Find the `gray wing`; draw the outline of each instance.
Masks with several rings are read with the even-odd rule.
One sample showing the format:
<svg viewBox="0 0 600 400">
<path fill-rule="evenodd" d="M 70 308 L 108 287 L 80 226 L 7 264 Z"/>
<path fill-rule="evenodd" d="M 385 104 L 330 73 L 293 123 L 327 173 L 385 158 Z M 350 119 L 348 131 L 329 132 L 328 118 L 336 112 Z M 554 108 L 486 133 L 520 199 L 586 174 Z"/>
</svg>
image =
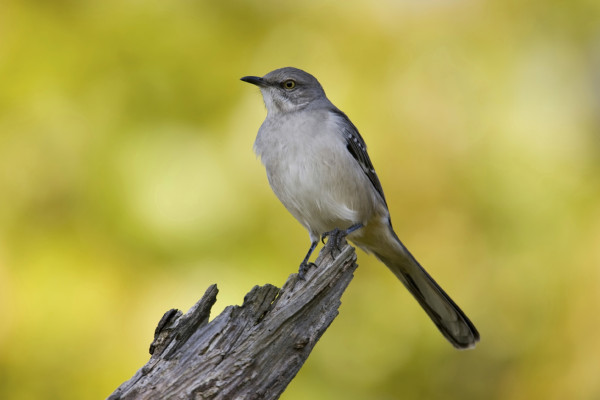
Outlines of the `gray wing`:
<svg viewBox="0 0 600 400">
<path fill-rule="evenodd" d="M 344 120 L 343 129 L 343 134 L 346 141 L 346 147 L 359 164 L 364 173 L 366 174 L 370 181 L 385 203 L 387 205 L 381 184 L 376 173 L 372 163 L 367 152 L 366 144 L 357 129 L 347 116 L 340 110 L 336 108 L 332 111 Z"/>
</svg>

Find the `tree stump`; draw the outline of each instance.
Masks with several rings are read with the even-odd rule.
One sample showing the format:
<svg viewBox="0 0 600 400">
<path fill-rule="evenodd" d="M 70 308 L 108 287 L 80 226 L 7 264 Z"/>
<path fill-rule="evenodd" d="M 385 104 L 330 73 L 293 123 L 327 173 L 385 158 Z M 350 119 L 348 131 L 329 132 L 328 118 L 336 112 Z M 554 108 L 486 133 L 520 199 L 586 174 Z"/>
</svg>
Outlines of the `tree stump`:
<svg viewBox="0 0 600 400">
<path fill-rule="evenodd" d="M 242 306 L 229 306 L 212 321 L 208 322 L 211 308 L 215 303 L 218 290 L 215 284 L 209 287 L 202 298 L 184 315 L 181 311 L 173 309 L 164 314 L 156 329 L 154 340 L 150 347 L 151 358 L 131 379 L 120 385 L 108 400 L 141 399 L 221 399 L 226 400 L 277 399 L 297 373 L 322 335 L 338 314 L 341 296 L 350 282 L 357 267 L 355 250 L 343 240 L 339 249 L 334 245 L 324 247 L 316 261 L 316 267 L 309 269 L 303 280 L 293 273 L 281 289 L 269 284 L 254 287 L 245 297 Z"/>
</svg>

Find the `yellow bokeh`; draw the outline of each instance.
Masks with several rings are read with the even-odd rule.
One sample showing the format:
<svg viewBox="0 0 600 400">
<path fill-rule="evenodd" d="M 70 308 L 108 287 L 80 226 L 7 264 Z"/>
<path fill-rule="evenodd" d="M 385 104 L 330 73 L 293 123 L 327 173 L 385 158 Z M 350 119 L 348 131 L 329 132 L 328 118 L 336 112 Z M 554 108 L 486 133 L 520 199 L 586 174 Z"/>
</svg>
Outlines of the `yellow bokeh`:
<svg viewBox="0 0 600 400">
<path fill-rule="evenodd" d="M 304 69 L 318 77 L 332 102 L 348 114 L 364 136 L 384 188 L 397 234 L 478 326 L 482 339 L 475 351 L 458 352 L 449 346 L 400 283 L 374 258 L 359 251 L 359 270 L 343 298 L 341 312 L 281 399 L 600 399 L 600 182 L 600 3 L 596 1 L 405 1 L 206 2 L 72 1 L 40 2 L 7 0 L 0 5 L 0 284 L 0 399 L 94 399 L 106 397 L 147 361 L 154 328 L 166 309 L 189 309 L 211 283 L 217 283 L 220 291 L 214 313 L 241 300 L 254 285 L 268 282 L 280 286 L 296 268 L 309 245 L 308 236 L 271 193 L 262 167 L 252 152 L 253 139 L 266 113 L 258 90 L 238 80 L 289 65 Z"/>
</svg>

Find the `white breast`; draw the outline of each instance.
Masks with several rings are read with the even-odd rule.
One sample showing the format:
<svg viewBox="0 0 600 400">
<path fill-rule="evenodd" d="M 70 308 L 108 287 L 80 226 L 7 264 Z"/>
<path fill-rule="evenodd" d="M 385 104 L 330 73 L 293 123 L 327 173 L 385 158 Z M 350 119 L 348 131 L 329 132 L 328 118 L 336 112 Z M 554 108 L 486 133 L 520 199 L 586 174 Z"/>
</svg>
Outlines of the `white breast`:
<svg viewBox="0 0 600 400">
<path fill-rule="evenodd" d="M 368 179 L 347 149 L 344 137 L 340 132 L 338 117 L 328 111 L 302 111 L 271 119 L 267 117 L 260 129 L 254 145 L 255 151 L 265 165 L 269 182 L 275 194 L 295 218 L 308 229 L 312 236 L 321 234 L 336 228 L 346 228 L 359 222 L 366 224 L 380 201 Z"/>
</svg>

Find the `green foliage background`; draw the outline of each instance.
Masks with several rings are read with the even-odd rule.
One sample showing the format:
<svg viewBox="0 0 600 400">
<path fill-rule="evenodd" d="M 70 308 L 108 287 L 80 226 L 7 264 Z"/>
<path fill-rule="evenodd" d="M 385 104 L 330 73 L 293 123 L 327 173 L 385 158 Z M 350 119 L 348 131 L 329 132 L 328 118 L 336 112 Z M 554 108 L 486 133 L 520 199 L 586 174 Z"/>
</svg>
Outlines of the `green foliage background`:
<svg viewBox="0 0 600 400">
<path fill-rule="evenodd" d="M 475 351 L 458 352 L 449 346 L 397 280 L 372 257 L 359 252 L 360 269 L 344 297 L 340 313 L 282 399 L 599 399 L 600 390 L 600 3 L 596 0 L 548 1 L 302 1 L 61 1 L 4 0 L 0 8 L 0 399 L 93 399 L 105 397 L 146 362 L 153 331 L 163 312 L 172 307 L 187 310 L 213 282 L 221 289 L 216 310 L 240 302 L 254 284 L 282 284 L 295 269 L 309 244 L 307 235 L 271 194 L 263 169 L 252 153 L 253 140 L 265 113 L 258 90 L 238 80 L 243 75 L 262 75 L 277 67 L 298 66 L 318 76 L 332 101 L 348 114 L 364 135 L 381 178 L 398 235 L 476 323 L 483 339 Z"/>
</svg>

